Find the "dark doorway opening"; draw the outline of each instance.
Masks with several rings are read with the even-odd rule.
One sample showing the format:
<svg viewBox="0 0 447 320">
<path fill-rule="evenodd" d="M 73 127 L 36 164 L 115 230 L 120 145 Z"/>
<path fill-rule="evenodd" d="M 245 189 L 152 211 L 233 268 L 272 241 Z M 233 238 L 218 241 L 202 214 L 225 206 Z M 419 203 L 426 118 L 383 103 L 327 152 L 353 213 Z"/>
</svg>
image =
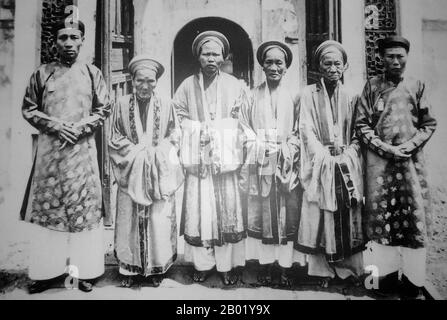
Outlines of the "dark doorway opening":
<svg viewBox="0 0 447 320">
<path fill-rule="evenodd" d="M 227 61 L 225 65 L 228 67 L 228 64 L 232 65 L 232 74 L 237 78 L 243 80 L 252 88 L 253 86 L 253 47 L 248 35 L 239 25 L 227 19 L 216 17 L 197 18 L 183 27 L 178 33 L 174 42 L 172 62 L 172 94 L 174 94 L 182 81 L 193 74 L 198 72 L 199 67 L 198 63 L 194 58 L 191 51 L 191 46 L 194 39 L 199 33 L 209 30 L 218 31 L 225 35 L 228 39 L 230 43 L 230 58 L 231 62 Z"/>
</svg>

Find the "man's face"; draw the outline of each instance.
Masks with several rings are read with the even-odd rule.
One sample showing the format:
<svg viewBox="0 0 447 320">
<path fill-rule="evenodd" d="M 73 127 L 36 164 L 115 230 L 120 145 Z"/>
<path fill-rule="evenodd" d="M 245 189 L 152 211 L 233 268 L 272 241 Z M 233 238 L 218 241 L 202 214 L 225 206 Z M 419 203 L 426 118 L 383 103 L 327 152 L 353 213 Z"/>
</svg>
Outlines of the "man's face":
<svg viewBox="0 0 447 320">
<path fill-rule="evenodd" d="M 82 34 L 80 30 L 67 28 L 69 29 L 62 29 L 58 31 L 57 36 L 56 44 L 58 52 L 62 60 L 68 61 L 72 61 L 76 60 L 79 54 L 82 45 L 84 40 L 84 36 Z"/>
<path fill-rule="evenodd" d="M 133 85 L 136 91 L 137 97 L 140 99 L 145 100 L 150 98 L 157 84 L 156 73 L 155 71 L 147 69 L 137 70 L 133 79 Z"/>
<path fill-rule="evenodd" d="M 395 77 L 401 77 L 405 70 L 408 58 L 408 54 L 405 48 L 399 47 L 389 48 L 385 49 L 384 55 L 384 59 L 385 69 L 388 75 Z"/>
<path fill-rule="evenodd" d="M 201 67 L 202 72 L 206 75 L 211 76 L 215 74 L 219 69 L 224 61 L 222 50 L 220 45 L 213 41 L 209 41 L 202 46 L 200 55 L 199 60 Z"/>
<path fill-rule="evenodd" d="M 323 77 L 327 80 L 331 82 L 335 82 L 341 79 L 346 68 L 344 62 L 343 58 L 342 53 L 338 52 L 329 52 L 323 56 L 320 62 L 320 71 Z"/>
<path fill-rule="evenodd" d="M 280 82 L 287 69 L 286 66 L 285 55 L 279 48 L 274 48 L 267 51 L 264 61 L 263 65 L 263 69 L 265 73 L 268 82 L 276 83 Z"/>
</svg>

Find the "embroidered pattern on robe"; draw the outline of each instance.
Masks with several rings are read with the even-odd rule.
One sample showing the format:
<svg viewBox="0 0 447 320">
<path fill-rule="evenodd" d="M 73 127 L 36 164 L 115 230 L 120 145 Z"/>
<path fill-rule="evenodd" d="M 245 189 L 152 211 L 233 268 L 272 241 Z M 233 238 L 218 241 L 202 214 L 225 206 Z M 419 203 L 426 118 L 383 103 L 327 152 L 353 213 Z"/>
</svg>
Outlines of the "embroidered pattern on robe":
<svg viewBox="0 0 447 320">
<path fill-rule="evenodd" d="M 102 215 L 102 194 L 94 133 L 109 115 L 111 108 L 106 85 L 99 69 L 93 66 L 80 63 L 76 63 L 69 67 L 56 62 L 40 67 L 32 76 L 23 101 L 22 112 L 25 119 L 40 131 L 34 158 L 34 162 L 21 211 L 21 219 L 52 230 L 75 233 L 98 228 Z M 58 136 L 57 127 L 61 121 L 74 123 L 81 133 L 78 142 L 74 145 L 62 143 Z"/>
<path fill-rule="evenodd" d="M 416 249 L 426 246 L 431 230 L 431 200 L 428 183 L 423 147 L 431 137 L 436 128 L 436 122 L 431 113 L 431 107 L 427 102 L 424 84 L 418 81 L 412 82 L 404 80 L 395 86 L 383 76 L 369 80 L 358 104 L 357 133 L 363 144 L 363 151 L 365 155 L 367 169 L 366 176 L 366 210 L 365 229 L 369 238 L 383 245 L 402 246 Z M 391 152 L 390 146 L 397 146 L 409 142 L 413 148 L 410 159 L 400 159 Z"/>
</svg>

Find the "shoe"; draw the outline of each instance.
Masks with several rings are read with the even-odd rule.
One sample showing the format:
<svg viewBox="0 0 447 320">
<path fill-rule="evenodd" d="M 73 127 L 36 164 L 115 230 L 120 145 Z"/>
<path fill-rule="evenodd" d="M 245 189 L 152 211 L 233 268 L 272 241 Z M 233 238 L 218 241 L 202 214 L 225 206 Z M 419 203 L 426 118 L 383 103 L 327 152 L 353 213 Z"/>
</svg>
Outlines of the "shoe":
<svg viewBox="0 0 447 320">
<path fill-rule="evenodd" d="M 211 270 L 209 271 L 199 271 L 195 270 L 193 274 L 193 281 L 198 283 L 202 283 L 210 276 L 211 272 Z"/>
<path fill-rule="evenodd" d="M 160 286 L 163 280 L 163 276 L 157 275 L 156 276 L 152 276 L 151 279 L 153 287 L 157 288 L 158 287 Z"/>
<path fill-rule="evenodd" d="M 402 300 L 426 300 L 425 296 L 421 287 L 418 287 L 411 282 L 404 274 L 402 277 L 402 284 L 400 288 L 400 295 Z"/>
<path fill-rule="evenodd" d="M 261 265 L 261 269 L 257 277 L 258 283 L 262 285 L 263 286 L 270 286 L 272 283 L 272 265 Z"/>
<path fill-rule="evenodd" d="M 358 288 L 362 286 L 362 282 L 360 277 L 356 276 L 350 276 L 350 277 L 345 280 L 345 281 L 348 285 L 352 285 L 354 287 Z"/>
<path fill-rule="evenodd" d="M 120 287 L 125 288 L 131 288 L 135 283 L 134 276 L 124 276 L 120 284 Z"/>
<path fill-rule="evenodd" d="M 238 279 L 237 275 L 232 271 L 228 272 L 219 272 L 221 278 L 224 285 L 227 286 L 236 284 Z"/>
<path fill-rule="evenodd" d="M 289 269 L 283 268 L 281 266 L 280 284 L 280 286 L 287 288 L 291 288 L 293 285 L 293 280 L 291 279 Z"/>
<path fill-rule="evenodd" d="M 320 279 L 319 284 L 320 288 L 325 289 L 329 288 L 329 286 L 330 286 L 333 279 L 328 277 L 324 277 Z"/>
<path fill-rule="evenodd" d="M 35 281 L 28 286 L 28 290 L 29 294 L 36 294 L 41 293 L 51 288 L 51 282 L 47 280 L 43 281 Z"/>
<path fill-rule="evenodd" d="M 93 284 L 92 284 L 89 282 L 82 280 L 80 280 L 78 285 L 78 289 L 83 292 L 85 292 L 87 293 L 92 291 L 93 289 Z"/>
</svg>

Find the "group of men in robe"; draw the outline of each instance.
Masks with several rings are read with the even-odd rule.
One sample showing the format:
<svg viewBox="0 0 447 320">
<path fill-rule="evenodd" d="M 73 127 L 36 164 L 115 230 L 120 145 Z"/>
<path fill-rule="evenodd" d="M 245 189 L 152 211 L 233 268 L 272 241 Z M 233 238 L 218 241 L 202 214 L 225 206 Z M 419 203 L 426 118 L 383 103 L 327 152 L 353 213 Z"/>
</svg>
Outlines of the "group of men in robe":
<svg viewBox="0 0 447 320">
<path fill-rule="evenodd" d="M 104 245 L 101 219 L 102 197 L 94 134 L 111 113 L 112 117 L 108 146 L 113 172 L 118 186 L 115 227 L 115 252 L 124 287 L 132 287 L 143 275 L 157 287 L 177 256 L 176 194 L 183 188 L 180 231 L 185 241 L 184 259 L 195 267 L 192 277 L 195 282 L 204 282 L 216 268 L 225 286 L 240 282 L 247 260 L 257 260 L 260 266 L 257 280 L 263 285 L 272 285 L 275 267 L 279 269 L 279 284 L 290 287 L 294 282 L 294 263 L 307 267 L 308 275 L 320 278 L 321 287 L 327 287 L 337 278 L 359 284 L 365 272 L 365 249 L 380 278 L 381 293 L 403 293 L 406 297 L 421 298 L 425 279 L 426 248 L 430 233 L 430 199 L 423 148 L 437 127 L 422 82 L 403 78 L 410 47 L 408 40 L 395 36 L 380 40 L 378 44 L 386 70 L 384 74 L 368 80 L 361 96 L 353 96 L 342 82 L 349 56 L 339 41 L 325 41 L 316 49 L 313 59 L 322 77 L 317 82 L 293 93 L 284 83 L 284 76 L 294 60 L 290 47 L 279 41 L 267 41 L 259 46 L 256 57 L 265 74 L 265 81 L 250 91 L 242 80 L 222 71 L 221 67 L 231 50 L 229 41 L 221 32 L 209 31 L 199 33 L 192 44 L 192 52 L 199 65 L 198 72 L 183 81 L 172 99 L 159 95 L 155 89 L 164 69 L 161 63 L 146 55 L 135 56 L 127 67 L 132 76 L 133 93 L 112 101 L 101 73 L 96 67 L 77 60 L 86 33 L 82 22 L 71 24 L 61 21 L 53 30 L 60 60 L 42 66 L 33 74 L 22 107 L 24 118 L 40 132 L 33 167 L 21 213 L 23 219 L 34 226 L 29 268 L 30 294 L 49 289 L 55 279 L 74 266 L 81 291 L 92 291 L 93 281 L 104 273 Z"/>
</svg>

